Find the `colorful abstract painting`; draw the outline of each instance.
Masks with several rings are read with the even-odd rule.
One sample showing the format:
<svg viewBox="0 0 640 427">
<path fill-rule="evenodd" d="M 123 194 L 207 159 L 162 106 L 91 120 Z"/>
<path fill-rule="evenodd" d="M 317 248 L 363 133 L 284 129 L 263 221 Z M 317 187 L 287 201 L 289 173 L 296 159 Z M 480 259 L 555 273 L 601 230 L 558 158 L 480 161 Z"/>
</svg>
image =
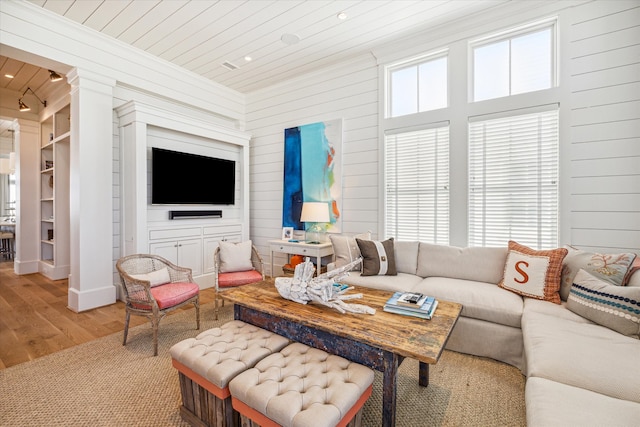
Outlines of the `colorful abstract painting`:
<svg viewBox="0 0 640 427">
<path fill-rule="evenodd" d="M 285 129 L 284 148 L 284 178 L 283 201 L 283 227 L 293 227 L 297 230 L 304 230 L 306 225 L 299 220 L 303 202 L 327 202 L 330 207 L 330 223 L 325 225 L 326 231 L 335 232 L 340 232 L 341 170 L 339 161 L 342 142 L 342 119 L 316 123 Z"/>
</svg>

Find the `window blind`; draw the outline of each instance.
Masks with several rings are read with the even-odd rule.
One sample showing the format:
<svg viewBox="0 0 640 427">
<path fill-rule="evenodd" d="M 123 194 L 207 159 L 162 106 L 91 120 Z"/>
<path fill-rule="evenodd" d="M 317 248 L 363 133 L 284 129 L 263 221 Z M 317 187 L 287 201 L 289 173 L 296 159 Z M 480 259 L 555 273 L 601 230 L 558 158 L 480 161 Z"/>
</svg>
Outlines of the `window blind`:
<svg viewBox="0 0 640 427">
<path fill-rule="evenodd" d="M 472 121 L 469 125 L 469 246 L 505 246 L 510 239 L 536 249 L 557 248 L 558 238 L 558 111 L 555 105 L 553 110 L 487 120 Z"/>
<path fill-rule="evenodd" d="M 399 240 L 416 240 L 440 244 L 448 244 L 449 240 L 449 130 L 448 126 L 399 133 L 385 136 L 385 182 L 386 186 L 385 221 L 385 233 L 387 237 L 393 237 Z"/>
</svg>

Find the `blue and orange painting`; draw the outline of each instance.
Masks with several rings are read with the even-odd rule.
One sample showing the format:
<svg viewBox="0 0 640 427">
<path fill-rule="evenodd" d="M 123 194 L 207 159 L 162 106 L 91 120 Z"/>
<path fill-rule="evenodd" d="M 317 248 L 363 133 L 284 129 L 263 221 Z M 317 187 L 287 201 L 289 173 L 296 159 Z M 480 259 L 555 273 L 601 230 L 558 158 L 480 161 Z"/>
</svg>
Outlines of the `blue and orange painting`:
<svg viewBox="0 0 640 427">
<path fill-rule="evenodd" d="M 330 207 L 330 223 L 324 225 L 327 231 L 339 232 L 341 185 L 339 156 L 342 139 L 342 120 L 326 121 L 285 129 L 284 150 L 284 178 L 283 201 L 283 227 L 293 227 L 297 230 L 304 230 L 306 225 L 299 220 L 303 202 L 327 202 Z"/>
</svg>

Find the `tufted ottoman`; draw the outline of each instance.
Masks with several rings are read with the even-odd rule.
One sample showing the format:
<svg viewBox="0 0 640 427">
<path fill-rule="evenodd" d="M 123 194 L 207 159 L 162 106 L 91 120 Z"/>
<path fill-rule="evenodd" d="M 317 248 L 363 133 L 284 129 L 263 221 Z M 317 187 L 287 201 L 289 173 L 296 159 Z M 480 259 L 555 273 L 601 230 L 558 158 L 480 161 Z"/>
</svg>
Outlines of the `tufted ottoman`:
<svg viewBox="0 0 640 427">
<path fill-rule="evenodd" d="M 299 343 L 293 343 L 278 352 L 266 357 L 253 368 L 249 369 L 235 377 L 229 384 L 233 408 L 240 412 L 242 426 L 326 427 L 343 426 L 361 426 L 361 409 L 371 394 L 374 372 L 368 368 L 345 359 Z"/>
<path fill-rule="evenodd" d="M 180 410 L 182 418 L 191 425 L 229 427 L 239 425 L 239 416 L 232 408 L 228 384 L 236 375 L 252 367 L 263 358 L 285 347 L 289 342 L 286 338 L 238 320 L 234 320 L 223 325 L 200 333 L 197 337 L 184 340 L 174 345 L 170 350 L 173 365 L 179 372 L 182 403 Z"/>
</svg>

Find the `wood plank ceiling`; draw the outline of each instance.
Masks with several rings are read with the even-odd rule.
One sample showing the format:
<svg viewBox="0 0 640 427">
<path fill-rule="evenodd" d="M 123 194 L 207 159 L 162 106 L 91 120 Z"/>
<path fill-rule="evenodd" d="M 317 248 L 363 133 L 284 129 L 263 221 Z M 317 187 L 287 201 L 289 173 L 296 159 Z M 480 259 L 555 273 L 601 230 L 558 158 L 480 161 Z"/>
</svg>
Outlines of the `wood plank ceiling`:
<svg viewBox="0 0 640 427">
<path fill-rule="evenodd" d="M 322 0 L 143 0 L 29 0 L 34 4 L 138 48 L 245 94 L 369 51 L 374 47 L 405 36 L 504 5 L 510 0 L 411 0 L 326 1 Z M 296 36 L 300 41 L 291 45 L 282 41 L 283 35 Z M 24 90 L 24 83 L 15 81 L 14 90 Z M 2 68 L 16 65 L 6 60 Z M 223 63 L 233 64 L 236 68 L 232 70 Z M 346 20 L 337 16 L 342 12 L 346 14 Z"/>
</svg>

